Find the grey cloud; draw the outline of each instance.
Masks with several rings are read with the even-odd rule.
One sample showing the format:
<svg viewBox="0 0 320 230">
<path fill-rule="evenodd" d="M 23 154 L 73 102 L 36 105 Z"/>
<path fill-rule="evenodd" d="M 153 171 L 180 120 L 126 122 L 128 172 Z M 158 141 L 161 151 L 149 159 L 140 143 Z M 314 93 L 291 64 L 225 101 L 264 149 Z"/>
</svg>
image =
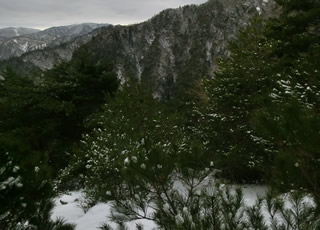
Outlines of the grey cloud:
<svg viewBox="0 0 320 230">
<path fill-rule="evenodd" d="M 198 4 L 203 3 L 207 0 L 0 0 L 0 28 L 12 26 L 31 27 L 46 27 L 86 22 L 108 23 L 115 24 L 130 24 L 140 22 L 146 20 L 166 8 L 174 8 L 188 4 Z"/>
</svg>

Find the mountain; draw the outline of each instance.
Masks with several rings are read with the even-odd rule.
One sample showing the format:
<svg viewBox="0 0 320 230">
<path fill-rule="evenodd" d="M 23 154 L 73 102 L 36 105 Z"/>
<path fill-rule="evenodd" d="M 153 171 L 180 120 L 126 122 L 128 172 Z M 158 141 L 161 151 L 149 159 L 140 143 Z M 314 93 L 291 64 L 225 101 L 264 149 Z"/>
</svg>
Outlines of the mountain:
<svg viewBox="0 0 320 230">
<path fill-rule="evenodd" d="M 39 32 L 40 32 L 40 30 L 31 28 L 27 28 L 19 27 L 17 28 L 13 27 L 10 27 L 6 28 L 0 29 L 0 41 L 6 40 L 15 37 L 25 35 L 33 34 Z"/>
<path fill-rule="evenodd" d="M 27 53 L 17 59 L 9 60 L 11 64 L 24 70 L 36 68 L 44 70 L 49 69 L 63 61 L 70 61 L 72 57 L 77 58 L 77 52 L 73 53 L 81 46 L 97 62 L 107 59 L 114 63 L 118 77 L 123 83 L 131 77 L 140 82 L 153 92 L 155 97 L 171 99 L 180 89 L 198 83 L 194 81 L 205 76 L 210 76 L 215 68 L 217 58 L 228 55 L 228 41 L 234 39 L 239 29 L 248 24 L 251 17 L 258 14 L 269 16 L 274 14 L 274 2 L 270 0 L 211 0 L 201 5 L 191 5 L 174 9 L 165 10 L 147 21 L 136 25 L 107 27 L 96 30 L 92 33 L 78 37 L 72 41 L 59 46 L 52 47 Z M 9 62 L 0 63 L 0 69 Z"/>
<path fill-rule="evenodd" d="M 0 40 L 0 60 L 8 59 L 8 58 L 21 56 L 23 54 L 30 51 L 41 49 L 48 47 L 53 47 L 72 40 L 75 38 L 89 33 L 95 29 L 105 26 L 110 25 L 108 24 L 84 23 L 82 24 L 77 24 L 73 25 L 56 27 L 52 27 L 42 31 L 30 29 L 22 28 L 8 28 L 0 30 L 0 37 L 3 37 Z"/>
<path fill-rule="evenodd" d="M 84 47 L 96 62 L 106 59 L 114 62 L 119 79 L 124 82 L 131 78 L 138 81 L 146 88 L 151 90 L 155 96 L 167 100 L 173 98 L 187 87 L 192 87 L 203 77 L 212 75 L 216 65 L 217 58 L 228 55 L 228 42 L 235 38 L 238 30 L 248 24 L 251 17 L 258 14 L 269 16 L 274 13 L 273 9 L 275 5 L 273 1 L 241 0 L 211 0 L 201 5 L 192 5 L 179 8 L 165 10 L 144 23 L 130 26 L 119 26 L 105 29 L 88 43 Z"/>
</svg>

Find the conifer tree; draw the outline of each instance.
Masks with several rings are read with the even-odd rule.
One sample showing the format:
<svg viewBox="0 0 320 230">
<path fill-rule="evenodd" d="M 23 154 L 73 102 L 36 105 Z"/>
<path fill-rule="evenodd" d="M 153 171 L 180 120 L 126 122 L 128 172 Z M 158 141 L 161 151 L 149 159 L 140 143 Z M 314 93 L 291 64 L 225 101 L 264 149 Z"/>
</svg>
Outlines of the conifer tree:
<svg viewBox="0 0 320 230">
<path fill-rule="evenodd" d="M 268 177 L 283 188 L 304 188 L 318 197 L 319 191 L 318 183 L 319 173 L 319 137 L 320 124 L 319 119 L 319 37 L 319 15 L 319 1 L 278 1 L 282 6 L 282 14 L 277 18 L 268 19 L 266 22 L 252 21 L 251 25 L 240 33 L 237 40 L 230 45 L 231 55 L 220 63 L 214 79 L 209 79 L 206 83 L 208 98 L 207 127 L 207 131 L 218 166 L 225 170 L 228 176 L 241 175 L 240 178 L 246 178 L 246 173 Z"/>
<path fill-rule="evenodd" d="M 233 180 L 240 181 L 254 182 L 257 180 L 261 180 L 268 170 L 265 166 L 271 164 L 273 147 L 271 143 L 259 138 L 253 128 L 251 121 L 254 111 L 261 106 L 261 98 L 269 93 L 272 87 L 273 83 L 268 74 L 272 72 L 274 67 L 267 61 L 272 51 L 270 47 L 273 46 L 266 39 L 263 33 L 263 21 L 257 17 L 254 18 L 249 26 L 239 33 L 237 40 L 230 44 L 231 56 L 225 59 L 220 60 L 217 71 L 215 73 L 214 78 L 205 80 L 204 84 L 207 92 L 208 102 L 205 112 L 202 112 L 204 124 L 203 128 L 208 139 L 211 153 L 217 167 L 222 170 L 223 176 Z"/>
<path fill-rule="evenodd" d="M 4 75 L 4 80 L 0 82 L 0 177 L 0 222 L 4 229 L 9 229 L 19 223 L 24 223 L 30 219 L 42 201 L 48 199 L 54 194 L 52 190 L 52 181 L 60 169 L 68 165 L 68 158 L 67 151 L 70 146 L 81 137 L 81 133 L 85 130 L 84 121 L 89 115 L 99 108 L 117 89 L 118 81 L 113 70 L 113 65 L 108 62 L 95 64 L 85 52 L 80 50 L 77 59 L 72 63 L 64 63 L 50 71 L 42 74 L 42 78 L 36 82 L 28 76 L 20 76 L 9 68 Z"/>
<path fill-rule="evenodd" d="M 0 225 L 2 229 L 15 229 L 19 223 L 23 224 L 37 208 L 37 202 L 43 199 L 46 199 L 52 195 L 50 182 L 51 176 L 51 171 L 48 165 L 48 156 L 42 147 L 45 142 L 45 138 L 47 130 L 42 127 L 41 122 L 41 112 L 37 106 L 41 97 L 31 80 L 15 74 L 12 70 L 8 69 L 5 75 L 5 79 L 2 83 L 2 89 L 0 97 L 0 200 Z"/>
<path fill-rule="evenodd" d="M 303 188 L 319 197 L 320 191 L 319 182 L 320 174 L 320 154 L 319 150 L 320 126 L 319 114 L 320 104 L 320 75 L 319 71 L 320 61 L 320 5 L 319 1 L 278 1 L 284 8 L 284 13 L 277 19 L 270 22 L 267 26 L 266 36 L 275 43 L 272 50 L 272 57 L 276 57 L 279 61 L 273 65 L 281 67 L 278 73 L 274 72 L 270 77 L 276 79 L 274 88 L 267 99 L 268 103 L 265 103 L 257 113 L 255 121 L 255 125 L 261 135 L 273 141 L 277 148 L 278 153 L 276 161 L 277 165 L 275 172 L 275 178 L 278 178 L 277 183 L 287 188 Z"/>
</svg>

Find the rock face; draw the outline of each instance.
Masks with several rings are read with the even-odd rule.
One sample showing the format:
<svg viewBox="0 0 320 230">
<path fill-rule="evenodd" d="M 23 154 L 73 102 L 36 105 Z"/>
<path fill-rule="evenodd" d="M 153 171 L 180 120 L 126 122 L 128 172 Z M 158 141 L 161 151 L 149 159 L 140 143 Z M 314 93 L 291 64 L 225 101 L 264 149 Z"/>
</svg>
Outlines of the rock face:
<svg viewBox="0 0 320 230">
<path fill-rule="evenodd" d="M 60 62 L 71 60 L 74 51 L 82 44 L 97 63 L 105 58 L 115 63 L 119 79 L 124 82 L 131 78 L 141 83 L 153 92 L 154 96 L 169 99 L 175 96 L 181 86 L 195 83 L 195 80 L 211 74 L 215 68 L 217 58 L 228 55 L 228 41 L 234 39 L 239 29 L 248 24 L 251 17 L 256 14 L 272 15 L 272 10 L 275 4 L 270 0 L 210 0 L 204 4 L 187 6 L 176 9 L 167 9 L 144 23 L 128 26 L 119 26 L 102 28 L 90 34 L 79 37 L 72 41 L 59 46 L 25 54 L 20 59 L 23 65 L 35 66 L 41 69 L 49 69 Z"/>
<path fill-rule="evenodd" d="M 119 26 L 115 27 L 111 30 L 104 30 L 91 41 L 86 46 L 96 60 L 109 59 L 113 61 L 116 65 L 119 78 L 124 82 L 129 78 L 133 77 L 147 88 L 152 90 L 154 96 L 169 99 L 175 96 L 180 87 L 183 87 L 189 84 L 195 84 L 195 80 L 212 74 L 216 66 L 216 61 L 218 57 L 222 57 L 228 55 L 228 41 L 234 39 L 239 29 L 248 24 L 250 18 L 256 14 L 270 14 L 274 3 L 264 0 L 211 0 L 206 3 L 199 6 L 194 5 L 186 6 L 181 8 L 165 10 L 158 15 L 143 23 L 136 25 L 125 27 Z"/>
<path fill-rule="evenodd" d="M 30 51 L 42 49 L 47 47 L 49 48 L 54 47 L 63 43 L 68 42 L 79 36 L 87 34 L 99 27 L 108 26 L 108 24 L 85 23 L 83 24 L 73 25 L 56 27 L 52 27 L 43 31 L 25 28 L 6 28 L 0 30 L 0 60 L 8 59 L 8 58 L 21 56 L 23 54 Z"/>
</svg>

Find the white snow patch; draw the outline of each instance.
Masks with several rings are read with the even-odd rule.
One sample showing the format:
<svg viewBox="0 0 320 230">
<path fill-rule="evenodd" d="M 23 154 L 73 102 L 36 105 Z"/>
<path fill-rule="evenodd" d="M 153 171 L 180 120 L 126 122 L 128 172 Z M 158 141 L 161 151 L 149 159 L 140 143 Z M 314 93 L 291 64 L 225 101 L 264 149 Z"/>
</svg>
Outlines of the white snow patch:
<svg viewBox="0 0 320 230">
<path fill-rule="evenodd" d="M 24 44 L 20 45 L 20 49 L 24 51 L 25 53 L 27 51 L 29 42 L 28 41 Z"/>
<path fill-rule="evenodd" d="M 88 230 L 92 229 L 92 230 L 96 229 L 102 225 L 107 219 L 107 214 L 111 213 L 111 209 L 110 205 L 102 203 L 100 203 L 91 208 L 87 213 L 76 220 L 74 223 L 77 224 L 76 230 Z M 115 227 L 117 225 L 109 223 L 110 225 Z"/>
<path fill-rule="evenodd" d="M 257 12 L 258 10 L 258 12 L 260 16 L 262 11 L 260 7 L 256 7 Z"/>
<path fill-rule="evenodd" d="M 80 192 L 72 192 L 68 195 L 63 195 L 55 199 L 56 206 L 51 217 L 54 220 L 59 217 L 64 218 L 68 223 L 72 223 L 76 225 L 76 230 L 96 230 L 104 223 L 108 223 L 111 227 L 116 228 L 116 224 L 110 220 L 113 202 L 104 203 L 100 203 L 91 208 L 85 213 L 82 209 L 80 203 L 84 198 L 84 194 Z M 264 198 L 267 192 L 267 186 L 251 185 L 242 185 L 241 187 L 245 204 L 252 207 L 257 201 L 257 197 Z M 145 230 L 153 230 L 158 229 L 156 224 L 152 221 L 148 220 L 139 220 L 126 223 L 126 227 L 130 230 L 136 230 L 136 223 L 142 224 Z M 270 219 L 265 205 L 262 210 L 262 214 L 268 223 Z M 286 208 L 291 208 L 287 194 L 282 195 L 285 201 Z M 174 187 L 183 193 L 184 188 L 182 184 L 176 182 Z M 305 197 L 304 202 L 311 204 L 314 204 L 311 197 Z M 234 192 L 239 185 L 231 185 L 231 192 Z M 183 218 L 176 216 L 176 221 L 183 224 Z M 163 207 L 165 211 L 169 211 L 170 207 L 167 203 Z M 204 181 L 204 185 L 209 185 L 211 177 Z M 62 206 L 60 200 L 68 203 Z M 226 186 L 221 185 L 221 190 Z M 185 213 L 188 210 L 184 210 Z"/>
<path fill-rule="evenodd" d="M 57 198 L 55 200 L 56 207 L 54 208 L 53 213 L 51 217 L 53 219 L 57 219 L 58 217 L 62 217 L 68 221 L 68 222 L 75 223 L 75 221 L 85 215 L 84 211 L 80 208 L 80 203 L 76 200 L 80 200 L 82 196 L 81 192 L 71 192 L 70 195 L 64 195 Z M 68 203 L 65 205 L 61 205 L 60 200 Z"/>
<path fill-rule="evenodd" d="M 261 186 L 255 185 L 257 186 L 251 185 L 244 185 L 242 186 L 241 186 L 243 193 L 244 198 L 244 202 L 249 206 L 253 206 L 255 203 L 257 199 L 257 197 L 265 197 L 265 196 L 267 192 L 267 187 L 265 186 Z"/>
<path fill-rule="evenodd" d="M 155 91 L 152 95 L 154 99 L 160 99 L 161 97 L 161 96 L 160 92 Z"/>
<path fill-rule="evenodd" d="M 155 35 L 152 33 L 150 34 L 148 34 L 145 39 L 146 39 L 149 45 L 151 45 L 155 39 Z"/>
<path fill-rule="evenodd" d="M 14 31 L 16 36 L 17 36 L 21 35 L 19 34 L 17 28 L 14 28 L 13 31 Z"/>
<path fill-rule="evenodd" d="M 140 82 L 141 80 L 142 72 L 142 68 L 140 62 L 138 58 L 136 58 L 136 64 L 137 72 L 137 76 L 139 80 Z"/>
<path fill-rule="evenodd" d="M 211 61 L 212 57 L 211 59 L 212 54 L 212 50 L 211 50 L 213 45 L 212 41 L 207 41 L 206 46 L 206 51 L 207 61 Z"/>
<path fill-rule="evenodd" d="M 50 218 L 54 220 L 60 217 L 64 218 L 68 223 L 72 223 L 76 225 L 76 230 L 97 230 L 103 223 L 107 223 L 114 228 L 118 226 L 110 220 L 112 204 L 112 202 L 104 203 L 100 203 L 96 205 L 91 208 L 85 213 L 81 207 L 81 201 L 84 200 L 84 194 L 79 191 L 76 192 L 72 192 L 68 195 L 63 195 L 56 198 L 55 201 L 56 206 L 53 211 L 52 217 Z M 127 223 L 128 230 L 135 230 L 138 223 L 142 224 L 146 230 L 158 229 L 155 223 L 149 220 L 138 220 L 136 221 L 132 221 Z M 68 203 L 64 205 L 60 203 L 60 200 Z"/>
<path fill-rule="evenodd" d="M 117 77 L 120 81 L 120 85 L 124 85 L 126 82 L 126 80 L 124 76 L 123 75 L 122 66 L 118 66 L 117 75 Z"/>
<path fill-rule="evenodd" d="M 84 200 L 84 194 L 78 191 L 79 192 L 72 192 L 68 195 L 63 195 L 55 199 L 56 206 L 53 212 L 52 218 L 53 220 L 59 217 L 64 218 L 68 223 L 72 223 L 76 225 L 76 230 L 97 230 L 103 223 L 107 223 L 112 227 L 116 227 L 116 224 L 110 220 L 112 206 L 112 202 L 104 203 L 100 203 L 96 205 L 90 209 L 85 214 L 80 205 L 81 200 Z M 246 204 L 251 206 L 255 203 L 257 196 L 264 196 L 266 192 L 267 188 L 264 186 L 257 186 L 247 185 L 242 187 L 244 195 L 244 199 Z M 144 229 L 148 230 L 157 229 L 156 225 L 153 221 L 147 220 L 139 220 L 133 221 L 127 223 L 128 230 L 136 230 L 136 224 L 139 223 L 143 225 Z M 175 182 L 175 187 L 183 190 L 183 185 Z M 63 205 L 59 201 L 67 202 L 67 204 Z M 237 187 L 232 185 L 232 190 Z M 181 222 L 181 219 L 178 220 Z"/>
<path fill-rule="evenodd" d="M 47 44 L 45 43 L 41 43 L 43 44 L 40 44 L 36 46 L 35 45 L 35 49 L 43 49 L 47 47 Z"/>
</svg>

